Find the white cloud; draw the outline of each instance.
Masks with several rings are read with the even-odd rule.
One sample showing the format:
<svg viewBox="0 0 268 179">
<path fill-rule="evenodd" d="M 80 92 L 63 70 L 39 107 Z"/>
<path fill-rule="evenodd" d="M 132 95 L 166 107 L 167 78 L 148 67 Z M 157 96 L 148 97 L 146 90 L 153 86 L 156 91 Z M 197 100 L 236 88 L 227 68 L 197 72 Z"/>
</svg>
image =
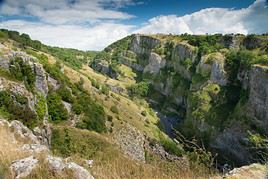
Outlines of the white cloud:
<svg viewBox="0 0 268 179">
<path fill-rule="evenodd" d="M 133 5 L 137 1 L 129 0 L 80 0 L 73 4 L 67 3 L 66 0 L 57 0 L 53 3 L 48 0 L 26 0 L 22 1 L 18 0 L 6 0 L 0 11 L 0 15 L 7 13 L 22 15 L 28 15 L 41 18 L 41 22 L 31 22 L 24 20 L 11 20 L 0 22 L 0 28 L 6 28 L 29 34 L 31 38 L 39 40 L 44 43 L 50 45 L 55 46 L 75 48 L 83 50 L 100 50 L 117 40 L 132 33 L 171 33 L 176 34 L 187 33 L 191 34 L 220 33 L 263 33 L 268 32 L 268 9 L 264 0 L 257 0 L 252 5 L 247 8 L 240 9 L 212 8 L 204 9 L 197 12 L 179 17 L 175 15 L 161 16 L 155 17 L 151 19 L 146 23 L 139 26 L 130 26 L 102 19 L 110 19 L 114 20 L 128 18 L 132 16 L 116 10 L 120 7 L 127 5 Z M 80 25 L 84 22 L 93 22 L 90 26 Z M 104 7 L 108 3 L 110 7 Z"/>
<path fill-rule="evenodd" d="M 30 34 L 31 38 L 38 40 L 48 45 L 63 47 L 74 48 L 84 50 L 100 50 L 115 41 L 126 36 L 131 32 L 132 26 L 110 23 L 104 23 L 91 27 L 85 27 L 74 25 L 50 25 L 39 23 L 35 23 L 17 20 L 10 20 L 0 24 L 0 28 L 5 28 L 19 31 L 20 32 Z"/>
<path fill-rule="evenodd" d="M 135 31 L 141 33 L 170 33 L 179 34 L 183 33 L 198 34 L 203 34 L 207 33 L 211 34 L 220 33 L 241 33 L 245 34 L 250 33 L 263 33 L 268 32 L 268 9 L 265 0 L 256 0 L 254 4 L 253 4 L 247 8 L 239 9 L 216 8 L 212 8 L 204 9 L 194 13 L 187 15 L 179 17 L 175 15 L 163 16 L 159 16 L 151 19 L 141 28 Z"/>
<path fill-rule="evenodd" d="M 10 15 L 29 16 L 40 18 L 39 19 L 43 22 L 51 24 L 66 24 L 94 22 L 98 20 L 106 19 L 110 19 L 114 20 L 119 19 L 126 19 L 133 18 L 134 16 L 124 12 L 119 11 L 118 8 L 127 5 L 131 5 L 135 3 L 131 0 L 78 0 L 56 0 L 52 2 L 51 0 L 6 0 L 0 8 L 0 14 Z M 109 6 L 106 5 L 109 4 Z"/>
</svg>

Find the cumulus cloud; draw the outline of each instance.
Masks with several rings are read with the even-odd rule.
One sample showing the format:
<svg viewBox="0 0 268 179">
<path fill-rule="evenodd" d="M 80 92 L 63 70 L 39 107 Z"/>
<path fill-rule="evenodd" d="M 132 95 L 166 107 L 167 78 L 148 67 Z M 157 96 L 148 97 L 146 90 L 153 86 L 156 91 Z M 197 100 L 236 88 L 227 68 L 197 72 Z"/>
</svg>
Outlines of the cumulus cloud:
<svg viewBox="0 0 268 179">
<path fill-rule="evenodd" d="M 115 20 L 118 19 L 126 19 L 133 18 L 134 16 L 124 12 L 119 11 L 118 8 L 121 7 L 134 4 L 132 0 L 81 0 L 57 0 L 53 1 L 49 0 L 22 0 L 24 1 L 16 0 L 6 0 L 0 7 L 0 14 L 11 15 L 28 16 L 37 17 L 40 21 L 51 24 L 66 24 L 94 22 L 98 20 L 109 19 Z"/>
<path fill-rule="evenodd" d="M 115 41 L 123 37 L 132 33 L 171 33 L 176 34 L 187 33 L 191 34 L 238 33 L 248 34 L 249 33 L 264 33 L 268 32 L 268 10 L 266 0 L 256 0 L 253 4 L 246 8 L 240 9 L 216 8 L 211 8 L 203 9 L 194 13 L 182 16 L 172 15 L 154 17 L 145 23 L 138 26 L 131 26 L 120 23 L 116 20 L 128 19 L 134 16 L 120 11 L 121 7 L 129 5 L 142 4 L 133 0 L 54 0 L 53 4 L 50 0 L 26 0 L 22 1 L 18 0 L 6 0 L 0 8 L 0 17 L 7 14 L 14 15 L 35 17 L 39 19 L 37 22 L 31 22 L 24 18 L 19 18 L 16 20 L 7 20 L 0 23 L 0 28 L 6 28 L 29 34 L 34 39 L 39 40 L 44 43 L 50 45 L 55 46 L 75 48 L 83 50 L 100 50 Z"/>
<path fill-rule="evenodd" d="M 132 26 L 125 25 L 112 23 L 104 23 L 91 27 L 86 27 L 74 25 L 51 25 L 39 23 L 29 22 L 18 20 L 10 20 L 0 24 L 0 28 L 4 28 L 16 30 L 25 33 L 30 34 L 31 38 L 38 40 L 48 45 L 63 47 L 74 48 L 84 50 L 100 50 L 113 42 L 122 38 L 126 36 L 131 32 Z"/>
<path fill-rule="evenodd" d="M 197 12 L 179 17 L 175 15 L 161 16 L 155 17 L 151 19 L 141 28 L 135 31 L 141 33 L 170 33 L 179 34 L 183 33 L 196 34 L 203 34 L 207 33 L 211 34 L 220 33 L 240 33 L 244 34 L 253 33 L 264 33 L 268 32 L 268 10 L 267 5 L 265 0 L 257 0 L 247 8 L 239 9 L 217 8 L 209 8 L 201 10 Z"/>
</svg>

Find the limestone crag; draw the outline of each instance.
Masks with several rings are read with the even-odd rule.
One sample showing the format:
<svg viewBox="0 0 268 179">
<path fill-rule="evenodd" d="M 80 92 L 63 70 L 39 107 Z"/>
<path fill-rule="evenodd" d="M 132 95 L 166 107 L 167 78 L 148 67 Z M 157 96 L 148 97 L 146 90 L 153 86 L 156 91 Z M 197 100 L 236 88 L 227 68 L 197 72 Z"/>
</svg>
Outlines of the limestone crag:
<svg viewBox="0 0 268 179">
<path fill-rule="evenodd" d="M 248 108 L 250 116 L 255 119 L 256 122 L 260 124 L 257 125 L 260 126 L 264 129 L 268 128 L 268 77 L 268 67 L 265 66 L 255 65 L 251 68 L 250 74 L 249 87 L 249 98 L 248 102 L 249 106 Z M 266 134 L 268 134 L 268 132 L 266 129 Z"/>
</svg>

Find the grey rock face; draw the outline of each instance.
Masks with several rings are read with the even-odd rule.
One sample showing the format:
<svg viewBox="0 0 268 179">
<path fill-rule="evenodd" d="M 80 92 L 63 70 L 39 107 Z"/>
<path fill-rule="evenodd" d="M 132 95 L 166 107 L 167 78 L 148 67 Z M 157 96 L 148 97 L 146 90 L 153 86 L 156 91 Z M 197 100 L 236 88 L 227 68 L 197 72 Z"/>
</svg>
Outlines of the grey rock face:
<svg viewBox="0 0 268 179">
<path fill-rule="evenodd" d="M 108 62 L 104 60 L 100 60 L 100 61 L 94 64 L 93 65 L 92 67 L 96 70 L 103 74 L 104 74 L 108 75 L 110 73 L 109 66 Z"/>
<path fill-rule="evenodd" d="M 47 95 L 48 91 L 48 86 L 46 77 L 46 73 L 41 64 L 34 63 L 34 69 L 36 76 L 35 87 L 37 91 L 38 91 L 45 96 Z"/>
<path fill-rule="evenodd" d="M 197 56 L 197 54 L 195 50 L 194 51 L 193 47 L 188 44 L 182 42 L 182 43 L 177 44 L 172 52 L 172 60 L 178 61 L 182 61 L 186 59 L 187 58 L 191 59 L 191 61 L 195 61 Z"/>
<path fill-rule="evenodd" d="M 35 127 L 33 130 L 33 134 L 37 137 L 41 144 L 46 146 L 49 147 L 50 147 L 51 142 L 51 138 L 52 134 L 50 125 L 45 119 L 43 122 L 43 125 L 39 127 Z"/>
<path fill-rule="evenodd" d="M 48 76 L 48 84 L 52 86 L 51 87 L 54 89 L 52 90 L 58 90 L 60 87 L 60 85 L 58 81 L 50 76 L 49 74 Z"/>
<path fill-rule="evenodd" d="M 137 54 L 149 54 L 151 50 L 157 46 L 160 42 L 159 40 L 151 37 L 138 34 L 137 33 L 131 42 L 130 46 L 130 50 L 136 53 Z"/>
<path fill-rule="evenodd" d="M 268 128 L 268 77 L 268 68 L 263 66 L 254 65 L 251 70 L 250 73 L 250 77 L 249 88 L 250 86 L 249 93 L 249 101 L 248 99 L 249 108 L 248 106 L 249 111 L 249 115 L 257 121 L 259 121 L 264 129 Z M 265 130 L 267 134 L 268 134 L 268 130 Z"/>
<path fill-rule="evenodd" d="M 120 147 L 124 153 L 130 157 L 135 160 L 143 161 L 144 163 L 145 159 L 145 152 L 144 148 L 145 138 L 143 134 L 142 134 L 137 130 L 133 127 L 128 124 L 127 125 L 118 131 L 116 133 L 114 137 L 115 141 Z"/>
<path fill-rule="evenodd" d="M 226 158 L 226 157 L 232 161 L 236 161 L 238 165 L 244 165 L 249 164 L 252 158 L 251 152 L 247 150 L 247 148 L 241 143 L 245 143 L 245 141 L 246 135 L 244 130 L 240 128 L 239 123 L 237 126 L 233 126 L 233 128 L 230 128 L 225 130 L 218 136 L 217 136 L 215 140 L 211 142 L 210 147 L 217 151 L 217 153 Z"/>
<path fill-rule="evenodd" d="M 121 57 L 120 59 L 119 57 L 119 62 L 127 66 L 136 70 L 137 71 L 143 71 L 144 67 L 141 65 L 134 62 L 132 62 L 128 60 L 124 59 L 126 58 Z"/>
<path fill-rule="evenodd" d="M 15 179 L 18 179 L 23 178 L 28 176 L 31 172 L 38 164 L 38 160 L 36 159 L 32 156 L 28 157 L 24 159 L 14 161 L 10 167 L 11 169 L 15 174 Z"/>
<path fill-rule="evenodd" d="M 215 59 L 217 60 L 214 60 L 212 65 L 210 79 L 213 83 L 216 83 L 222 86 L 225 86 L 227 83 L 227 75 L 224 69 L 224 60 L 220 59 Z"/>
<path fill-rule="evenodd" d="M 143 71 L 144 73 L 149 72 L 151 74 L 157 74 L 160 70 L 160 69 L 164 67 L 166 63 L 166 60 L 161 58 L 161 56 L 159 56 L 159 55 L 155 53 L 151 53 L 149 59 L 149 64 L 146 66 L 145 67 Z"/>
</svg>

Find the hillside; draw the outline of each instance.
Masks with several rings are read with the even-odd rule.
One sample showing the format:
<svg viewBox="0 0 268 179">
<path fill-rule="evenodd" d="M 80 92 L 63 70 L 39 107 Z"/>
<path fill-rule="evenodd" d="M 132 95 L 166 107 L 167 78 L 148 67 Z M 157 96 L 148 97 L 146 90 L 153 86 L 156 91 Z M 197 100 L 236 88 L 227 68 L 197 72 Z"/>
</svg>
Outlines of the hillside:
<svg viewBox="0 0 268 179">
<path fill-rule="evenodd" d="M 225 173 L 227 177 L 244 170 L 242 169 L 229 174 L 222 164 L 228 163 L 231 168 L 258 162 L 263 164 L 267 161 L 268 119 L 267 109 L 268 81 L 268 36 L 224 36 L 220 35 L 210 36 L 196 36 L 184 35 L 180 36 L 164 35 L 132 35 L 110 45 L 101 52 L 84 51 L 46 46 L 37 41 L 31 40 L 28 35 L 6 30 L 0 30 L 0 138 L 2 144 L 0 148 L 0 177 L 10 178 L 77 178 L 174 178 L 219 177 Z M 266 166 L 258 164 L 248 166 L 253 171 L 258 171 L 265 177 Z"/>
</svg>

